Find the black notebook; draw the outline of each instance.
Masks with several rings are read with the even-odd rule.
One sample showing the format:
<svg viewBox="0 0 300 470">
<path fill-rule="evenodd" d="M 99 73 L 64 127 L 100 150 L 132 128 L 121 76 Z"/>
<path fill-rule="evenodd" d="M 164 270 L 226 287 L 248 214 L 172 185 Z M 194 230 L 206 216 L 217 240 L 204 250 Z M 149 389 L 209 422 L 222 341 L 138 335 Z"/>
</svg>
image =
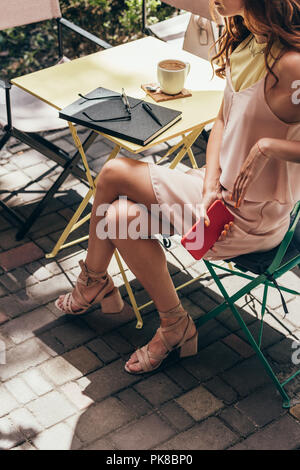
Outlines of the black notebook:
<svg viewBox="0 0 300 470">
<path fill-rule="evenodd" d="M 141 145 L 146 145 L 155 138 L 181 119 L 182 112 L 151 103 L 151 109 L 162 125 L 160 125 L 146 112 L 142 105 L 143 100 L 128 96 L 128 100 L 131 108 L 131 120 L 119 120 L 117 119 L 129 117 L 120 94 L 101 87 L 94 90 L 63 109 L 59 113 L 59 117 L 74 123 L 80 124 L 98 131 Z M 116 119 L 116 120 L 101 122 L 96 122 L 96 120 L 107 119 Z M 99 100 L 89 100 L 84 98 L 99 98 L 104 96 L 104 99 Z M 109 98 L 115 95 L 115 99 Z"/>
</svg>

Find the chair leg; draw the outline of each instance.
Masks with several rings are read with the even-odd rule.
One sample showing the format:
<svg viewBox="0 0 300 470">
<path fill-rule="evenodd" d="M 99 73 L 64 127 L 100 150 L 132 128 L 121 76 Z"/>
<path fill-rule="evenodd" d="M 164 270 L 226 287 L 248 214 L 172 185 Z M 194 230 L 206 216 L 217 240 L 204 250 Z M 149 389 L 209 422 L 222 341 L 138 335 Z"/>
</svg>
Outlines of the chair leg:
<svg viewBox="0 0 300 470">
<path fill-rule="evenodd" d="M 51 187 L 44 197 L 33 211 L 26 221 L 21 227 L 19 231 L 17 232 L 16 237 L 17 240 L 21 240 L 23 238 L 39 216 L 47 204 L 52 198 L 57 191 L 64 182 L 69 175 L 77 164 L 80 159 L 80 153 L 77 151 L 75 154 L 65 166 L 63 171 Z M 94 141 L 97 135 L 95 132 L 91 132 L 85 141 L 83 147 L 87 150 Z"/>
<path fill-rule="evenodd" d="M 0 141 L 0 152 L 4 146 L 8 141 L 10 139 L 11 135 L 9 131 L 7 131 L 4 135 Z"/>
<path fill-rule="evenodd" d="M 247 339 L 254 350 L 263 366 L 276 387 L 283 399 L 283 408 L 290 408 L 290 400 L 281 383 L 279 381 L 269 363 L 262 352 L 259 347 L 243 319 L 239 313 L 234 303 L 237 299 L 233 300 L 229 295 L 208 261 L 205 260 L 205 263 L 210 273 L 215 281 L 223 296 L 225 301 L 222 306 L 227 303 L 239 325 L 240 325 L 245 334 Z M 212 312 L 217 311 L 221 306 L 217 306 Z M 211 317 L 211 312 L 203 316 Z M 249 285 L 245 287 L 246 289 Z"/>
</svg>

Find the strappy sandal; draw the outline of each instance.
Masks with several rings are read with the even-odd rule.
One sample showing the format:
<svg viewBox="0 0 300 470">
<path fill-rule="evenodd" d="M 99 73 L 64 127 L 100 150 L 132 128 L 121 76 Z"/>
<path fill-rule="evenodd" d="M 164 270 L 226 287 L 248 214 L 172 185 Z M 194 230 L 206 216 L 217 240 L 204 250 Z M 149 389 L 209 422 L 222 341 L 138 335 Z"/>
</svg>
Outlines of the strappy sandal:
<svg viewBox="0 0 300 470">
<path fill-rule="evenodd" d="M 71 293 L 65 294 L 62 302 L 62 306 L 59 305 L 60 301 L 60 298 L 56 300 L 55 305 L 59 310 L 65 313 L 76 315 L 84 313 L 92 306 L 100 303 L 101 307 L 102 313 L 112 314 L 113 313 L 120 313 L 124 307 L 124 303 L 118 288 L 116 288 L 110 275 L 106 272 L 97 273 L 89 270 L 84 261 L 80 259 L 79 264 L 81 268 L 81 272 L 78 278 L 74 289 Z M 92 301 L 88 302 L 85 298 L 81 288 L 81 286 L 87 287 L 91 287 L 99 284 L 99 292 Z M 77 298 L 75 299 L 73 295 L 74 290 L 76 292 Z M 79 309 L 73 310 L 72 303 Z"/>
<path fill-rule="evenodd" d="M 162 355 L 157 355 L 149 351 L 149 344 L 148 344 L 141 348 L 136 350 L 138 361 L 142 368 L 140 371 L 133 371 L 125 364 L 125 371 L 131 374 L 136 375 L 152 372 L 158 368 L 167 357 L 172 350 L 179 349 L 180 358 L 196 355 L 198 350 L 198 334 L 197 329 L 192 337 L 188 337 L 191 332 L 191 328 L 194 323 L 192 319 L 184 309 L 181 304 L 167 312 L 159 312 L 160 318 L 178 318 L 178 321 L 168 327 L 161 327 L 158 329 L 158 333 L 162 342 L 168 351 Z M 182 339 L 175 346 L 171 346 L 166 339 L 164 333 L 177 329 L 186 319 L 188 319 L 186 327 L 183 333 Z M 150 359 L 158 361 L 157 365 L 152 365 Z"/>
</svg>

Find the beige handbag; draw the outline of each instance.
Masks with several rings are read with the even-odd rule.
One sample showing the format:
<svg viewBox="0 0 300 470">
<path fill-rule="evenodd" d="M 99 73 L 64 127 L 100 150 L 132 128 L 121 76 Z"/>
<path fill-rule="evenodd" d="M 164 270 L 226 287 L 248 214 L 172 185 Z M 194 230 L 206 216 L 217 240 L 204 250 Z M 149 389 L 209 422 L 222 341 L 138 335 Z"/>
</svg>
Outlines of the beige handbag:
<svg viewBox="0 0 300 470">
<path fill-rule="evenodd" d="M 214 42 L 218 39 L 219 35 L 219 26 L 214 22 L 202 17 L 198 15 L 192 14 L 184 37 L 183 49 L 200 57 L 204 59 L 208 60 L 215 55 L 217 51 L 216 47 L 210 48 Z"/>
</svg>

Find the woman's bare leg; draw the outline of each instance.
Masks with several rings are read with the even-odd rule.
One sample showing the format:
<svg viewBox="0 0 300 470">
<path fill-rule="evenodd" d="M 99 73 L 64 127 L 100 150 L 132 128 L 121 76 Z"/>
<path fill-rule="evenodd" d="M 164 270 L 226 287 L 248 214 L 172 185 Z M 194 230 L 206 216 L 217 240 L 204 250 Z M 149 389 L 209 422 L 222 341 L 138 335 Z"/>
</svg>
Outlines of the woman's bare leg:
<svg viewBox="0 0 300 470">
<path fill-rule="evenodd" d="M 103 219 L 105 211 L 105 206 L 109 207 L 112 202 L 118 200 L 119 196 L 125 196 L 131 201 L 145 205 L 150 210 L 152 204 L 157 204 L 156 198 L 153 190 L 148 167 L 148 164 L 126 158 L 117 158 L 106 163 L 101 171 L 99 175 L 91 216 L 88 249 L 86 260 L 86 264 L 91 271 L 98 272 L 105 272 L 107 269 L 113 254 L 115 247 L 110 238 L 100 239 L 97 235 L 96 231 L 98 223 Z M 148 280 L 139 278 L 144 276 L 145 271 L 144 267 L 147 262 L 141 252 L 139 257 L 133 256 L 141 242 L 148 242 L 141 245 L 145 248 L 150 261 L 153 256 L 161 260 L 161 249 L 156 240 L 131 240 L 126 249 L 127 253 L 126 260 L 130 258 L 135 258 L 135 269 L 138 274 L 137 276 L 142 284 Z M 158 299 L 158 308 L 166 309 L 169 302 L 165 295 L 166 301 L 161 299 L 161 284 L 156 283 L 156 286 L 149 286 L 152 298 Z M 84 293 L 86 300 L 91 301 L 97 294 L 97 286 L 86 288 Z M 174 304 L 175 290 L 171 278 L 166 281 L 168 285 L 166 292 L 170 292 L 170 303 Z M 102 207 L 101 216 L 97 215 L 97 209 Z M 63 296 L 60 296 L 60 305 L 62 304 Z M 74 299 L 76 302 L 76 294 L 74 291 Z M 154 279 L 150 275 L 148 279 Z M 75 311 L 76 305 L 72 305 Z M 171 286 L 173 286 L 173 293 Z"/>
</svg>

